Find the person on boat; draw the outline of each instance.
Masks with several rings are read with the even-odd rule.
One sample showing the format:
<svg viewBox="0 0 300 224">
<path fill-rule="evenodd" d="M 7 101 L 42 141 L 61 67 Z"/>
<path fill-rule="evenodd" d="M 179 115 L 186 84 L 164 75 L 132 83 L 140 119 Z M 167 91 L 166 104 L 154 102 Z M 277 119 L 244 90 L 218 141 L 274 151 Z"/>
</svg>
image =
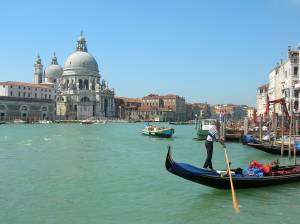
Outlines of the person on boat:
<svg viewBox="0 0 300 224">
<path fill-rule="evenodd" d="M 207 155 L 203 168 L 207 168 L 208 169 L 213 170 L 212 162 L 213 148 L 213 144 L 214 142 L 218 142 L 223 145 L 224 145 L 224 139 L 219 136 L 220 123 L 216 121 L 208 131 L 208 135 L 205 142 L 205 146 L 207 151 Z"/>
</svg>

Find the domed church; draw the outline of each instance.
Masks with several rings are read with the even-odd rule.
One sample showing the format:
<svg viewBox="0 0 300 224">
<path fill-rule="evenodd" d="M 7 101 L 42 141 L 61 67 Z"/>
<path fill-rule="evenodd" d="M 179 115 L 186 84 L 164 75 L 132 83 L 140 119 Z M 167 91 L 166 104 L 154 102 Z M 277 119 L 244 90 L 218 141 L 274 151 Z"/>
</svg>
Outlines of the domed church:
<svg viewBox="0 0 300 224">
<path fill-rule="evenodd" d="M 56 105 L 56 113 L 58 116 L 62 116 L 66 119 L 84 119 L 92 117 L 110 117 L 114 116 L 114 90 L 109 89 L 105 81 L 104 80 L 100 83 L 101 78 L 97 62 L 93 56 L 88 51 L 86 41 L 82 33 L 81 34 L 77 41 L 76 51 L 69 56 L 65 62 L 58 89 L 58 93 Z"/>
<path fill-rule="evenodd" d="M 111 117 L 115 116 L 115 109 L 114 90 L 109 88 L 107 84 L 104 80 L 101 80 L 98 64 L 94 57 L 88 52 L 86 41 L 82 32 L 79 38 L 78 38 L 75 52 L 70 55 L 65 62 L 63 68 L 58 65 L 57 58 L 54 52 L 51 64 L 47 66 L 44 72 L 44 80 L 41 73 L 42 67 L 40 60 L 37 60 L 35 66 L 35 80 L 39 80 L 46 81 L 42 84 L 51 84 L 55 89 L 57 93 L 56 102 L 56 113 L 57 119 L 80 120 L 95 117 L 97 118 L 102 117 Z"/>
</svg>

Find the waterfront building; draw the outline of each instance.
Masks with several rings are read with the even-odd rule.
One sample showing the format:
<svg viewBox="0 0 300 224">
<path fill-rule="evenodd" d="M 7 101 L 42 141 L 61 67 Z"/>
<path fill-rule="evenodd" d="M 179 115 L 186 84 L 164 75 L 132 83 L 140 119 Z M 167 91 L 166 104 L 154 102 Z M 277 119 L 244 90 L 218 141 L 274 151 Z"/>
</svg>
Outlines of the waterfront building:
<svg viewBox="0 0 300 224">
<path fill-rule="evenodd" d="M 253 121 L 251 122 L 256 122 L 256 108 L 254 107 L 249 107 L 245 110 L 247 111 L 247 116 L 248 120 Z"/>
<path fill-rule="evenodd" d="M 139 108 L 140 108 L 142 104 L 142 100 L 138 98 L 119 97 L 115 97 L 115 102 L 116 106 L 115 110 L 117 115 L 118 115 L 118 118 L 128 120 L 140 120 L 141 118 L 140 114 L 139 113 Z"/>
<path fill-rule="evenodd" d="M 236 121 L 244 119 L 246 116 L 247 118 L 247 111 L 248 107 L 247 105 L 243 105 L 225 104 L 220 104 L 212 106 L 211 113 L 212 111 L 212 117 L 216 118 L 220 120 L 229 121 Z"/>
<path fill-rule="evenodd" d="M 256 99 L 257 97 L 257 116 L 263 116 L 263 115 L 265 112 L 267 101 L 268 89 L 269 84 L 265 84 L 261 86 L 258 89 Z"/>
<path fill-rule="evenodd" d="M 43 64 L 40 56 L 38 55 L 35 61 L 34 65 L 33 84 L 29 83 L 15 82 L 5 82 L 1 83 L 0 91 L 0 95 L 5 102 L 2 102 L 0 111 L 2 119 L 9 117 L 16 117 L 20 116 L 23 119 L 31 120 L 40 117 L 50 119 L 70 119 L 75 120 L 80 119 L 84 119 L 92 117 L 111 117 L 115 116 L 115 112 L 114 89 L 110 89 L 106 81 L 101 78 L 97 62 L 93 56 L 88 51 L 85 38 L 82 33 L 78 39 L 75 52 L 68 57 L 63 68 L 58 63 L 57 58 L 54 52 L 51 63 L 43 70 Z M 21 108 L 27 108 L 27 113 L 18 111 Z M 9 110 L 13 106 L 8 107 L 7 104 L 11 105 L 15 104 L 15 108 L 19 109 Z M 39 114 L 34 108 L 40 107 L 42 112 Z"/>
<path fill-rule="evenodd" d="M 191 105 L 191 114 L 187 114 L 188 120 L 192 120 L 197 118 L 198 119 L 206 119 L 211 117 L 211 112 L 210 105 L 207 103 L 194 103 L 192 104 Z"/>
<path fill-rule="evenodd" d="M 55 106 L 56 90 L 52 86 L 46 85 L 28 83 L 20 82 L 6 81 L 8 82 L 0 82 L 0 120 L 9 120 L 20 119 L 29 121 L 42 120 L 53 120 L 55 115 Z"/>
<path fill-rule="evenodd" d="M 269 77 L 268 88 L 268 96 L 270 101 L 279 99 L 284 98 L 289 112 L 299 113 L 299 93 L 300 89 L 299 76 L 299 58 L 300 44 L 297 50 L 293 50 L 291 46 L 288 46 L 288 57 L 285 61 L 281 59 L 279 63 L 272 69 L 268 76 Z M 262 114 L 265 110 L 266 106 L 265 99 L 262 99 L 265 92 L 260 87 L 257 96 L 257 101 L 258 115 Z M 282 109 L 280 104 L 276 104 L 275 106 L 271 104 L 269 110 L 270 108 L 270 113 L 282 114 Z"/>
<path fill-rule="evenodd" d="M 82 33 L 78 39 L 75 52 L 68 57 L 64 64 L 63 71 L 60 78 L 60 68 L 58 68 L 56 63 L 52 59 L 53 74 L 46 71 L 46 75 L 47 81 L 58 81 L 58 95 L 56 105 L 56 112 L 60 120 L 61 119 L 70 119 L 74 120 L 81 119 L 86 119 L 92 117 L 111 117 L 115 116 L 114 90 L 109 88 L 107 82 L 104 80 L 101 81 L 98 64 L 94 57 L 88 52 L 86 41 Z"/>
<path fill-rule="evenodd" d="M 185 100 L 184 98 L 177 95 L 170 94 L 162 96 L 151 94 L 142 98 L 142 104 L 140 108 L 139 109 L 139 114 L 141 118 L 141 119 L 145 120 L 162 121 L 185 121 L 186 119 L 186 107 Z"/>
</svg>

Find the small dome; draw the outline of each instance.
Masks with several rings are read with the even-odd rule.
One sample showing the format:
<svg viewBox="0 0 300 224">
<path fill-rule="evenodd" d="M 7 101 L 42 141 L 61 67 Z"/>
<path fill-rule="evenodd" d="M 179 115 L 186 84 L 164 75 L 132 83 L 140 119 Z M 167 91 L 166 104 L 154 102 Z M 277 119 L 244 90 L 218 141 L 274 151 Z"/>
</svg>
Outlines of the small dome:
<svg viewBox="0 0 300 224">
<path fill-rule="evenodd" d="M 48 78 L 60 78 L 63 72 L 63 71 L 62 67 L 56 64 L 51 64 L 47 66 L 45 70 L 45 77 Z"/>
<path fill-rule="evenodd" d="M 94 57 L 90 54 L 86 52 L 82 51 L 76 51 L 68 57 L 64 65 L 64 70 L 70 70 L 83 69 L 99 73 L 98 66 L 98 65 Z"/>
</svg>

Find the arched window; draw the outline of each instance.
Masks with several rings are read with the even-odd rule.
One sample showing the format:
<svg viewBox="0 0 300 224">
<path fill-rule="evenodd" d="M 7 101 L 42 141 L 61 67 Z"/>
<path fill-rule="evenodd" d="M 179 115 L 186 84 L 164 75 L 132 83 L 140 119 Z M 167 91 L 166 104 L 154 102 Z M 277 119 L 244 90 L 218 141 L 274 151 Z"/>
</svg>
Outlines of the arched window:
<svg viewBox="0 0 300 224">
<path fill-rule="evenodd" d="M 80 78 L 79 80 L 79 89 L 81 90 L 83 86 L 82 80 Z"/>
<path fill-rule="evenodd" d="M 88 90 L 89 88 L 89 81 L 88 80 L 84 80 L 84 89 Z"/>
<path fill-rule="evenodd" d="M 81 98 L 81 102 L 90 102 L 90 99 L 88 97 L 84 96 L 85 97 Z"/>
<path fill-rule="evenodd" d="M 24 111 L 28 111 L 28 107 L 24 105 L 24 106 L 21 107 L 21 110 Z"/>
<path fill-rule="evenodd" d="M 6 111 L 7 110 L 7 106 L 3 104 L 1 104 L 0 107 L 0 111 Z"/>
</svg>

